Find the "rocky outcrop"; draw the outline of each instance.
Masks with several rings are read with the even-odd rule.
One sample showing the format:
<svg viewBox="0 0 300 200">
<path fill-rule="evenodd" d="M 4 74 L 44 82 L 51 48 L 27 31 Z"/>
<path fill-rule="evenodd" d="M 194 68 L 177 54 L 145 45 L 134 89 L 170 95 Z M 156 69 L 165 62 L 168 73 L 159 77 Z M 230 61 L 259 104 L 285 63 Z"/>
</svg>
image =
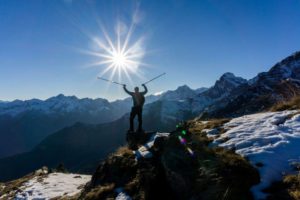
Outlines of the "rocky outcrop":
<svg viewBox="0 0 300 200">
<path fill-rule="evenodd" d="M 145 156 L 138 157 L 136 152 L 127 147 L 123 147 L 119 149 L 105 160 L 98 168 L 94 174 L 92 180 L 81 195 L 81 199 L 112 199 L 120 195 L 119 191 L 122 191 L 122 197 L 125 194 L 133 200 L 172 199 L 193 199 L 216 200 L 224 197 L 227 199 L 252 199 L 249 188 L 259 180 L 258 172 L 244 159 L 231 151 L 227 151 L 221 148 L 216 149 L 208 147 L 209 140 L 205 136 L 195 132 L 188 131 L 192 125 L 184 126 L 180 125 L 175 132 L 168 134 L 160 134 L 142 135 L 139 137 L 146 139 L 150 138 L 147 143 L 142 145 L 138 144 L 138 148 L 147 147 L 153 156 L 149 157 Z"/>
</svg>

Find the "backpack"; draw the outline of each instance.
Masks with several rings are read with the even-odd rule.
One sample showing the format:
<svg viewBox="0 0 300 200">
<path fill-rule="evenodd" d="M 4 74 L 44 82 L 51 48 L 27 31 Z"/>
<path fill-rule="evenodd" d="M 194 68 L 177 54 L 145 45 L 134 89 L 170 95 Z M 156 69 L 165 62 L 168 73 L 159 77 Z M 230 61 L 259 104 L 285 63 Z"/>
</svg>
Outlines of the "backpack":
<svg viewBox="0 0 300 200">
<path fill-rule="evenodd" d="M 140 98 L 141 102 L 140 102 L 142 106 L 143 106 L 145 102 L 145 98 L 144 95 L 141 95 L 141 100 Z"/>
<path fill-rule="evenodd" d="M 144 95 L 143 95 L 140 93 L 137 94 L 139 95 L 133 95 L 133 96 L 135 103 L 134 104 L 138 106 L 143 106 L 145 102 L 145 98 Z"/>
</svg>

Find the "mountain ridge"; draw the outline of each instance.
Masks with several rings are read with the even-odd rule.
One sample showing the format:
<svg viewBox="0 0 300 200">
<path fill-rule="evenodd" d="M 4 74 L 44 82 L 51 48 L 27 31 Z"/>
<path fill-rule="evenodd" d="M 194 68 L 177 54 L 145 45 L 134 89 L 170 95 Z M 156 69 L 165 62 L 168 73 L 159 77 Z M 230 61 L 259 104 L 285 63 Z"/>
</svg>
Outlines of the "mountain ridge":
<svg viewBox="0 0 300 200">
<path fill-rule="evenodd" d="M 206 118 L 210 118 L 235 117 L 243 115 L 266 110 L 270 108 L 275 104 L 288 100 L 300 94 L 300 52 L 298 51 L 275 64 L 269 71 L 260 73 L 256 76 L 248 81 L 247 84 L 243 84 L 231 91 L 227 98 L 220 100 L 214 105 L 213 105 L 200 114 L 201 117 Z"/>
</svg>

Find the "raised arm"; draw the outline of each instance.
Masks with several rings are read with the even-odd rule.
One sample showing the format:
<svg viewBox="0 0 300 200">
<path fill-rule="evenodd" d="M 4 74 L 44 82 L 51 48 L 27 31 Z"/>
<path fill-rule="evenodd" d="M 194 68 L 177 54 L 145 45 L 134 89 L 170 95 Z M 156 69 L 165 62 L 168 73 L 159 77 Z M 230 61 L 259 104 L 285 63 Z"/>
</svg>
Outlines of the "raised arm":
<svg viewBox="0 0 300 200">
<path fill-rule="evenodd" d="M 148 92 L 148 90 L 145 84 L 142 84 L 143 88 L 144 86 L 144 91 L 142 92 L 140 93 L 144 95 Z"/>
<path fill-rule="evenodd" d="M 124 90 L 127 94 L 132 95 L 132 92 L 128 91 L 125 84 L 124 83 L 123 88 Z"/>
</svg>

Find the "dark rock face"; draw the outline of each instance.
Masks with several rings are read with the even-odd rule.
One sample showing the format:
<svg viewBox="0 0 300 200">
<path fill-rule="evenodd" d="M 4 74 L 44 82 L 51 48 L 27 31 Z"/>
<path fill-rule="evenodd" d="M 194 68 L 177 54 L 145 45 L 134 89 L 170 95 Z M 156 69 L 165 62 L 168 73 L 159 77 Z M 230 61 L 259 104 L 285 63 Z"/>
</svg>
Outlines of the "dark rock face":
<svg viewBox="0 0 300 200">
<path fill-rule="evenodd" d="M 194 181 L 193 180 L 193 175 L 196 174 L 196 166 L 193 159 L 181 148 L 180 149 L 166 148 L 163 153 L 161 157 L 161 162 L 166 175 L 166 180 L 168 184 L 171 188 L 177 199 L 187 199 L 189 198 L 192 191 Z"/>
<path fill-rule="evenodd" d="M 106 162 L 99 166 L 92 178 L 91 185 L 92 186 L 103 185 L 101 184 L 113 182 L 114 184 L 118 186 L 122 186 L 126 183 L 132 178 L 132 174 L 136 174 L 135 173 L 137 169 L 137 163 L 136 163 L 133 155 L 131 154 L 126 154 L 123 156 L 115 156 L 108 158 Z"/>
</svg>

